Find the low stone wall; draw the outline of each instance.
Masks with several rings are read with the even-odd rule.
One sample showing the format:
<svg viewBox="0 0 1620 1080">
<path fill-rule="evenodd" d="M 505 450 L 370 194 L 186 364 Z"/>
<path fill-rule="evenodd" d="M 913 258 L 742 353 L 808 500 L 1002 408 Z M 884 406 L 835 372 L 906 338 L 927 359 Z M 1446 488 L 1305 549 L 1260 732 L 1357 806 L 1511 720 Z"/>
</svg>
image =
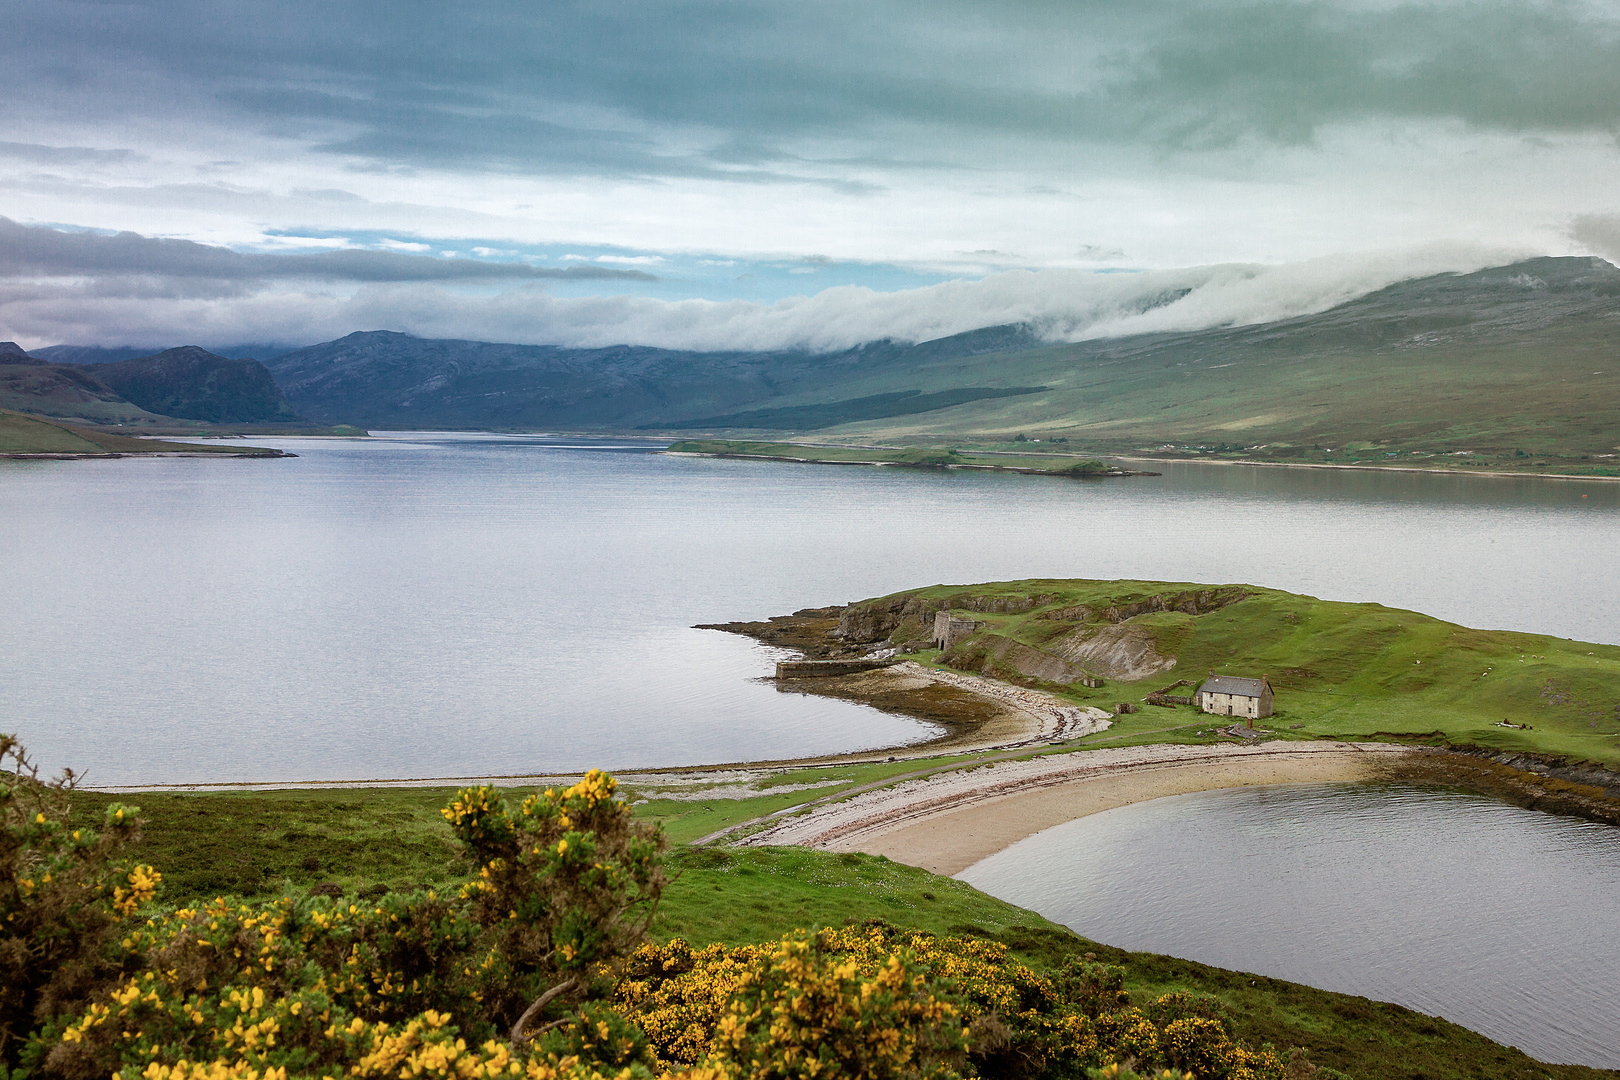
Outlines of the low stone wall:
<svg viewBox="0 0 1620 1080">
<path fill-rule="evenodd" d="M 806 660 L 777 662 L 776 675 L 777 680 L 801 678 L 828 677 L 859 673 L 888 667 L 898 662 L 894 659 L 849 659 L 845 660 Z"/>
</svg>

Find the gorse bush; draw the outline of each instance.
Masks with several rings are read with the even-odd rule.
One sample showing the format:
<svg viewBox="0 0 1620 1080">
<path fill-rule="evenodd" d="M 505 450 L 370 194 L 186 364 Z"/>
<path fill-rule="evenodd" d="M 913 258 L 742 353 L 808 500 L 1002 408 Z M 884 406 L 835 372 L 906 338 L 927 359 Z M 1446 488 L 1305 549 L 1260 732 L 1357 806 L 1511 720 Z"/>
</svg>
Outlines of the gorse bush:
<svg viewBox="0 0 1620 1080">
<path fill-rule="evenodd" d="M 1130 1006 L 1122 969 L 1077 960 L 1049 978 L 1008 956 L 1005 945 L 974 938 L 944 937 L 880 924 L 794 935 L 774 944 L 693 949 L 681 940 L 637 949 L 615 990 L 612 1004 L 647 1033 L 658 1067 L 672 1073 L 705 1066 L 729 1076 L 768 1077 L 867 1076 L 879 1077 L 978 1076 L 1004 1078 L 1081 1077 L 1119 1064 L 1121 1077 L 1156 1066 L 1223 1080 L 1268 1080 L 1283 1076 L 1284 1064 L 1270 1050 L 1252 1051 L 1235 1042 L 1216 1002 L 1185 994 L 1164 995 L 1141 1011 Z"/>
<path fill-rule="evenodd" d="M 294 1075 L 395 1075 L 403 1068 L 444 1076 L 524 1072 L 539 1076 L 583 1068 L 569 1045 L 590 1046 L 592 1060 L 609 1063 L 625 1057 L 619 1042 L 645 1046 L 645 1037 L 586 1035 L 580 1004 L 608 993 L 616 966 L 641 939 L 663 886 L 663 838 L 655 828 L 633 822 L 610 777 L 593 771 L 572 788 L 533 795 L 514 807 L 486 787 L 462 791 L 444 812 L 474 870 L 464 886 L 445 895 L 428 891 L 365 902 L 304 894 L 253 904 L 217 900 L 191 907 L 140 912 L 161 882 L 157 872 L 122 859 L 122 850 L 139 837 L 135 808 L 111 806 L 103 832 L 66 830 L 71 778 L 41 783 L 13 739 L 0 742 L 11 766 L 0 780 L 1 856 L 8 872 L 0 892 L 0 971 L 4 976 L 0 1069 L 14 1078 L 34 1073 L 73 1078 L 181 1080 L 194 1075 L 250 1077 Z"/>
<path fill-rule="evenodd" d="M 462 790 L 443 813 L 468 858 L 468 877 L 458 889 L 387 895 L 372 901 L 299 893 L 253 904 L 223 899 L 171 909 L 154 902 L 161 875 L 124 854 L 140 833 L 135 808 L 110 806 L 103 830 L 66 827 L 71 778 L 42 783 L 13 739 L 0 737 L 0 754 L 10 766 L 0 777 L 0 978 L 0 1080 L 286 1080 L 296 1077 L 456 1080 L 612 1080 L 871 1077 L 875 1080 L 1071 1077 L 1171 1068 L 1210 1078 L 1271 1080 L 1284 1074 L 1276 1056 L 1237 1046 L 1218 1010 L 1203 1000 L 1172 994 L 1140 1010 L 1130 1007 L 1119 969 L 1079 963 L 1048 978 L 1011 959 L 1001 944 L 872 926 L 796 933 L 770 945 L 692 949 L 683 943 L 640 944 L 664 885 L 664 838 L 657 828 L 634 822 L 611 777 L 593 770 L 574 786 L 508 802 L 489 786 Z"/>
<path fill-rule="evenodd" d="M 117 926 L 153 895 L 161 878 L 150 867 L 138 866 L 120 856 L 139 836 L 135 811 L 116 803 L 107 808 L 102 831 L 66 827 L 71 772 L 55 783 L 41 783 L 16 738 L 0 734 L 0 933 L 0 1065 L 16 1061 L 23 1041 L 41 1016 L 60 1014 L 80 1007 L 119 970 L 106 948 Z"/>
</svg>

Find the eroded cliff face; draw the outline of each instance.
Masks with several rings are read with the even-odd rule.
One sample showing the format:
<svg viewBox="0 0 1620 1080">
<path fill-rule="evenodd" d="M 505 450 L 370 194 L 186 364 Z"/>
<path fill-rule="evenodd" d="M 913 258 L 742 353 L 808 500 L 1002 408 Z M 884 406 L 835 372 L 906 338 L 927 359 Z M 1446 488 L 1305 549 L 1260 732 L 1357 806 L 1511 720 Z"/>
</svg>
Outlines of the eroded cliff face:
<svg viewBox="0 0 1620 1080">
<path fill-rule="evenodd" d="M 994 633 L 985 633 L 945 654 L 944 660 L 953 667 L 976 668 L 993 673 L 998 666 L 1010 669 L 1025 677 L 1051 683 L 1068 684 L 1095 673 L 1094 669 L 1070 662 L 1049 652 Z"/>
<path fill-rule="evenodd" d="M 1171 670 L 1176 666 L 1177 657 L 1159 654 L 1154 634 L 1145 627 L 1130 620 L 1097 626 L 1082 626 L 1049 646 L 1052 652 L 1102 677 L 1125 681 L 1134 681 Z"/>
</svg>

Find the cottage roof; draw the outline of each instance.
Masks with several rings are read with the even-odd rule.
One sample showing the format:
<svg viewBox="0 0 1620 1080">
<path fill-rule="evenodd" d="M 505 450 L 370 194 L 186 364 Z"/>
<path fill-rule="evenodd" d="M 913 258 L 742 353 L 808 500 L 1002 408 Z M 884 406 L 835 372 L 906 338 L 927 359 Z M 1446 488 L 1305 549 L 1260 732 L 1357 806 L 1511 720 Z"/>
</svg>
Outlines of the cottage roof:
<svg viewBox="0 0 1620 1080">
<path fill-rule="evenodd" d="M 1265 680 L 1258 678 L 1248 678 L 1228 676 L 1211 676 L 1199 689 L 1200 693 L 1208 692 L 1257 698 L 1261 696 Z"/>
</svg>

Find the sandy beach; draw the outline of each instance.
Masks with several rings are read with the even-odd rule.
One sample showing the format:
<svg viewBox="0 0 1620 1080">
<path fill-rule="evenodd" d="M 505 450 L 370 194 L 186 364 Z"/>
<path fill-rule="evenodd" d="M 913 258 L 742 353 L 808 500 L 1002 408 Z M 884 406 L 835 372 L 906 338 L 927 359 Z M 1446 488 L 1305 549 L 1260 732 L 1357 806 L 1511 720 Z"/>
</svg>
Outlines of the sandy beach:
<svg viewBox="0 0 1620 1080">
<path fill-rule="evenodd" d="M 1230 787 L 1287 783 L 1351 781 L 1377 778 L 1382 768 L 1412 751 L 1388 744 L 1321 742 L 1272 742 L 1254 746 L 1157 745 L 1084 751 L 985 765 L 905 782 L 788 817 L 738 842 L 750 845 L 803 845 L 834 851 L 861 851 L 949 876 L 1043 829 L 1103 810 L 1170 795 Z"/>
</svg>

